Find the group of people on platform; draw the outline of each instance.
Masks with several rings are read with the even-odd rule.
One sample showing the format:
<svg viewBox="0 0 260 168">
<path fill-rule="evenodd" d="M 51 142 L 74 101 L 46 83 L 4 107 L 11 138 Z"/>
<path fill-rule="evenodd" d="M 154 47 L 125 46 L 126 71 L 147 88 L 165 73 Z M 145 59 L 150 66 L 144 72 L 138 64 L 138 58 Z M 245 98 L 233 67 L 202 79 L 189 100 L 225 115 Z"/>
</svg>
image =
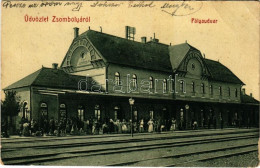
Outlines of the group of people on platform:
<svg viewBox="0 0 260 168">
<path fill-rule="evenodd" d="M 130 133 L 132 128 L 134 133 L 138 133 L 149 132 L 149 133 L 156 132 L 182 130 L 189 128 L 193 129 L 204 128 L 217 128 L 217 123 L 216 118 L 202 118 L 199 123 L 194 119 L 187 123 L 182 118 L 177 122 L 175 118 L 169 120 L 157 119 L 159 120 L 151 119 L 147 120 L 141 119 L 139 121 L 135 120 L 134 121 L 123 119 L 122 120 L 118 119 L 114 120 L 110 118 L 102 122 L 96 118 L 91 118 L 85 121 L 81 121 L 78 117 L 67 118 L 62 118 L 59 120 L 42 118 L 38 121 L 33 119 L 29 120 L 25 118 L 21 118 L 19 125 L 20 128 L 17 133 L 21 136 L 40 136 L 49 135 L 53 136 L 78 135 L 89 135 L 119 133 Z M 234 127 L 240 127 L 239 121 L 234 120 Z M 220 119 L 220 128 L 223 128 L 224 122 L 221 116 Z M 7 129 L 3 121 L 2 124 L 2 130 Z"/>
<path fill-rule="evenodd" d="M 155 132 L 172 131 L 176 130 L 177 126 L 176 119 L 168 120 L 158 120 L 150 119 L 148 122 L 143 119 L 139 120 L 138 122 L 124 119 L 121 120 L 117 119 L 116 120 L 110 119 L 102 122 L 95 118 L 84 121 L 79 120 L 76 116 L 75 118 L 62 119 L 59 121 L 52 118 L 50 120 L 44 119 L 40 119 L 39 122 L 33 119 L 29 120 L 23 117 L 19 123 L 20 127 L 18 134 L 21 136 L 41 136 L 48 135 L 52 136 L 53 135 L 57 136 L 74 135 L 83 135 L 87 134 L 91 135 L 113 133 L 130 133 L 132 128 L 134 133 L 139 133 L 148 132 L 150 133 Z"/>
</svg>

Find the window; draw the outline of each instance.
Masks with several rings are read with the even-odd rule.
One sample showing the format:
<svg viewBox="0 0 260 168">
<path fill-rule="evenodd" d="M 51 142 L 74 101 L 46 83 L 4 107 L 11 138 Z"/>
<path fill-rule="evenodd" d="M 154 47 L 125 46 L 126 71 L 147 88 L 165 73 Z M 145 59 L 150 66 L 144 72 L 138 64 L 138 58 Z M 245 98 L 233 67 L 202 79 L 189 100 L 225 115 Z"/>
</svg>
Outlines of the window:
<svg viewBox="0 0 260 168">
<path fill-rule="evenodd" d="M 138 113 L 136 109 L 134 112 L 134 121 L 137 121 L 138 119 Z"/>
<path fill-rule="evenodd" d="M 163 81 L 163 93 L 166 93 L 167 91 L 167 80 L 165 78 Z"/>
<path fill-rule="evenodd" d="M 30 112 L 28 110 L 28 103 L 26 102 L 23 103 L 22 112 L 22 117 L 29 119 L 30 117 Z"/>
<path fill-rule="evenodd" d="M 180 82 L 180 92 L 184 93 L 185 91 L 184 85 L 184 81 L 182 79 Z"/>
<path fill-rule="evenodd" d="M 41 112 L 42 118 L 47 119 L 48 119 L 48 107 L 46 103 L 41 103 L 40 108 L 41 106 Z"/>
<path fill-rule="evenodd" d="M 64 104 L 60 104 L 60 119 L 66 119 L 66 105 Z"/>
<path fill-rule="evenodd" d="M 214 86 L 210 85 L 210 94 L 213 95 L 213 87 Z"/>
<path fill-rule="evenodd" d="M 84 121 L 84 111 L 83 106 L 79 105 L 81 106 L 78 106 L 78 117 L 80 121 Z"/>
<path fill-rule="evenodd" d="M 153 119 L 154 114 L 153 110 L 150 110 L 149 114 L 150 112 L 150 119 Z"/>
<path fill-rule="evenodd" d="M 191 66 L 192 68 L 193 71 L 195 68 L 195 64 L 193 62 Z"/>
<path fill-rule="evenodd" d="M 100 107 L 101 106 L 97 105 L 95 107 L 95 118 L 98 120 L 100 120 L 101 115 L 100 111 Z"/>
<path fill-rule="evenodd" d="M 201 90 L 204 95 L 205 93 L 205 86 L 203 82 L 201 85 Z"/>
<path fill-rule="evenodd" d="M 192 92 L 195 93 L 195 84 L 196 83 L 192 82 Z"/>
<path fill-rule="evenodd" d="M 80 55 L 82 59 L 86 59 L 86 55 L 88 55 L 84 52 L 83 51 Z"/>
<path fill-rule="evenodd" d="M 239 96 L 238 95 L 238 91 L 236 87 L 235 92 L 235 97 Z"/>
<path fill-rule="evenodd" d="M 120 75 L 117 71 L 115 74 L 115 83 L 117 86 L 120 85 Z"/>
<path fill-rule="evenodd" d="M 137 77 L 134 73 L 133 78 L 133 87 L 136 88 L 137 86 Z"/>
<path fill-rule="evenodd" d="M 230 87 L 228 87 L 228 95 L 230 98 Z"/>
<path fill-rule="evenodd" d="M 153 89 L 153 77 L 150 77 L 149 80 L 149 88 L 152 89 Z"/>
<path fill-rule="evenodd" d="M 223 87 L 219 86 L 219 95 L 222 96 L 222 88 Z"/>
</svg>

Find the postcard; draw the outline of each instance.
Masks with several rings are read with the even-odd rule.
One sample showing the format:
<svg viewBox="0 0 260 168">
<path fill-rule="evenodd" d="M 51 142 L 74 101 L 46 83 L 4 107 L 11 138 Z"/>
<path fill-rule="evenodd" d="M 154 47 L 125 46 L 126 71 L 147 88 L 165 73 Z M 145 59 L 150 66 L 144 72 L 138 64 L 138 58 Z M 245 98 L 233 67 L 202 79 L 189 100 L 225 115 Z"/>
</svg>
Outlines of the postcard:
<svg viewBox="0 0 260 168">
<path fill-rule="evenodd" d="M 255 1 L 20 1 L 2 0 L 1 6 L 1 164 L 6 165 L 89 166 L 151 167 L 254 167 L 258 166 L 259 112 L 259 3 Z"/>
</svg>

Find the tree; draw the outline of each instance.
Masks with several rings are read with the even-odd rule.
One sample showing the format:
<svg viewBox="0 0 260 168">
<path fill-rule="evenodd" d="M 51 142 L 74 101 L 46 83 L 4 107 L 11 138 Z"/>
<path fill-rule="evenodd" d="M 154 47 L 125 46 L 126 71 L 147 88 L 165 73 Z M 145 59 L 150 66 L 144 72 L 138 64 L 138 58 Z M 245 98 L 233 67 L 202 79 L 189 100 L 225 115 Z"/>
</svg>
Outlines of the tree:
<svg viewBox="0 0 260 168">
<path fill-rule="evenodd" d="M 3 101 L 1 101 L 1 120 L 2 125 L 4 123 L 7 125 L 13 126 L 13 122 L 12 119 L 13 117 L 18 115 L 20 108 L 20 97 L 17 96 L 15 91 L 9 91 L 5 92 L 5 100 Z M 10 123 L 8 123 L 8 116 L 10 119 Z"/>
</svg>

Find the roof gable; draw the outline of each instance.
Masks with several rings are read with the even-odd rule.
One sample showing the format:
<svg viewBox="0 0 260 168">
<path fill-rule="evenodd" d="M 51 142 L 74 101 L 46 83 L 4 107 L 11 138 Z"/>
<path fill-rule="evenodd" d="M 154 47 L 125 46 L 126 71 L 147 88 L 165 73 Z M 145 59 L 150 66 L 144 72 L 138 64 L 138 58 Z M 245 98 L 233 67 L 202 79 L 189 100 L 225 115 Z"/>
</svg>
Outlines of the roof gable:
<svg viewBox="0 0 260 168">
<path fill-rule="evenodd" d="M 107 62 L 112 63 L 121 64 L 154 70 L 166 71 L 167 72 L 172 72 L 171 64 L 170 64 L 168 51 L 168 47 L 169 46 L 155 43 L 142 43 L 110 35 L 104 33 L 98 32 L 92 30 L 88 30 L 88 31 L 80 35 L 80 37 L 87 37 L 98 51 L 100 52 Z"/>
<path fill-rule="evenodd" d="M 169 46 L 169 54 L 172 67 L 172 68 L 174 71 L 177 70 L 177 69 L 182 61 L 185 57 L 186 55 L 189 51 L 191 47 L 189 44 L 185 43 L 181 44 L 172 46 Z"/>
</svg>

